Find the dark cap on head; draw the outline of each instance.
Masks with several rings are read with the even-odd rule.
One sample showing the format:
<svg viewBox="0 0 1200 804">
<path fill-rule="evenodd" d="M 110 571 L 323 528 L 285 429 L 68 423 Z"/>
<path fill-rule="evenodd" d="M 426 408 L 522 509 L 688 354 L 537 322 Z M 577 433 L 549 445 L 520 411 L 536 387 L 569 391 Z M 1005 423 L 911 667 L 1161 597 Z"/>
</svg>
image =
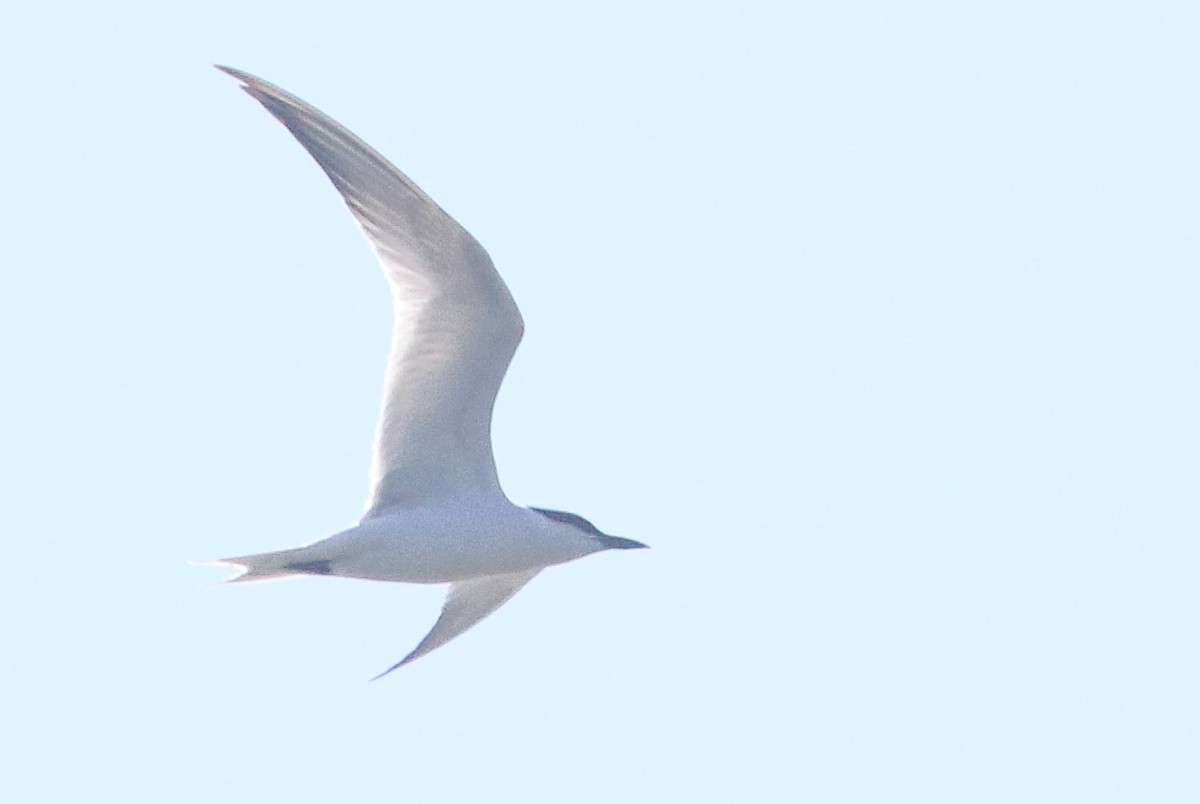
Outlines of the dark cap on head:
<svg viewBox="0 0 1200 804">
<path fill-rule="evenodd" d="M 631 549 L 646 548 L 649 546 L 635 540 L 604 534 L 590 522 L 581 516 L 566 512 L 549 509 L 530 508 L 550 519 L 575 527 L 601 542 L 608 549 Z"/>
</svg>

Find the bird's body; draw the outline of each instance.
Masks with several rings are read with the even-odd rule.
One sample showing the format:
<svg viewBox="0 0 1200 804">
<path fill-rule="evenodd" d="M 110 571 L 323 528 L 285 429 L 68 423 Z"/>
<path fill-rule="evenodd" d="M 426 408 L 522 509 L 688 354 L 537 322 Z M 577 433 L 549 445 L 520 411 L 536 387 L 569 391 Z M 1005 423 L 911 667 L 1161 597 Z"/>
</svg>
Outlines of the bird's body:
<svg viewBox="0 0 1200 804">
<path fill-rule="evenodd" d="M 498 608 L 543 568 L 603 550 L 645 547 L 639 542 L 607 535 L 576 514 L 514 505 L 503 493 L 497 479 L 490 438 L 491 414 L 497 391 L 524 331 L 521 315 L 483 248 L 400 171 L 338 123 L 283 90 L 246 73 L 221 66 L 290 131 L 326 173 L 361 226 L 380 263 L 392 293 L 394 324 L 381 416 L 375 439 L 366 511 L 357 524 L 326 539 L 296 548 L 221 560 L 244 570 L 233 582 L 306 575 L 321 575 L 398 582 L 451 584 L 440 619 L 419 646 L 386 673 L 447 642 Z"/>
<path fill-rule="evenodd" d="M 226 561 L 244 563 L 248 571 L 235 580 L 246 581 L 289 574 L 318 574 L 380 581 L 434 584 L 456 582 L 484 575 L 529 571 L 572 560 L 607 547 L 595 538 L 550 519 L 532 509 L 517 505 L 503 498 L 489 497 L 404 508 L 379 517 L 366 519 L 348 529 L 320 541 L 294 549 Z"/>
</svg>

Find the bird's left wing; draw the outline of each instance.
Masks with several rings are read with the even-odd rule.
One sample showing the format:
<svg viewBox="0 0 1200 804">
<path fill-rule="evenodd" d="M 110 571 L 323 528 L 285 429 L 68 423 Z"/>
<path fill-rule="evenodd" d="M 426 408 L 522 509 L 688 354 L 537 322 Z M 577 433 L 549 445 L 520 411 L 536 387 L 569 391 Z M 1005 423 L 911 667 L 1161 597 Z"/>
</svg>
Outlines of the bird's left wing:
<svg viewBox="0 0 1200 804">
<path fill-rule="evenodd" d="M 475 625 L 510 599 L 539 572 L 540 568 L 535 570 L 499 575 L 485 576 L 451 584 L 440 617 L 433 628 L 416 648 L 402 660 L 374 678 L 378 679 L 443 645 Z"/>
</svg>

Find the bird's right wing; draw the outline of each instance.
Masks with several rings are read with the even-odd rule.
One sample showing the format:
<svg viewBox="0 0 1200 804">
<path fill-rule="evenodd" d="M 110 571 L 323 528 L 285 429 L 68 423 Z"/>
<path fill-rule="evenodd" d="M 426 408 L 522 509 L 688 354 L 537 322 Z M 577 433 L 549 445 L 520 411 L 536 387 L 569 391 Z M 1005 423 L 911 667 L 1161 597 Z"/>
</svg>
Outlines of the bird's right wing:
<svg viewBox="0 0 1200 804">
<path fill-rule="evenodd" d="M 454 583 L 450 587 L 440 617 L 433 628 L 417 647 L 399 662 L 375 677 L 377 679 L 438 648 L 475 625 L 510 599 L 539 572 L 540 568 L 534 570 L 501 575 L 485 576 Z"/>
<path fill-rule="evenodd" d="M 491 445 L 490 424 L 496 394 L 524 330 L 520 313 L 482 246 L 407 177 L 348 130 L 318 110 L 274 85 L 238 70 L 219 67 L 242 82 L 242 88 L 285 125 L 327 174 L 365 233 L 393 292 L 394 326 L 381 416 L 376 434 L 365 520 L 394 508 L 474 494 L 499 492 Z"/>
</svg>

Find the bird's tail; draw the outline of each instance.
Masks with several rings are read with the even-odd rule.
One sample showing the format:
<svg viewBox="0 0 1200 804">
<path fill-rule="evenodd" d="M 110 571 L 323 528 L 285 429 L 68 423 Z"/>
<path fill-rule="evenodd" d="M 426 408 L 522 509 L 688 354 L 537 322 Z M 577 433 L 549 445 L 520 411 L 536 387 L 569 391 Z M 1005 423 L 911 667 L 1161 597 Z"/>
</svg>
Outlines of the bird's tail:
<svg viewBox="0 0 1200 804">
<path fill-rule="evenodd" d="M 238 574 L 225 580 L 225 583 L 235 583 L 252 582 L 277 579 L 307 574 L 330 574 L 329 562 L 305 560 L 304 555 L 305 548 L 294 548 L 279 551 L 213 560 L 189 562 L 198 565 L 215 565 L 232 566 L 241 570 Z"/>
</svg>

